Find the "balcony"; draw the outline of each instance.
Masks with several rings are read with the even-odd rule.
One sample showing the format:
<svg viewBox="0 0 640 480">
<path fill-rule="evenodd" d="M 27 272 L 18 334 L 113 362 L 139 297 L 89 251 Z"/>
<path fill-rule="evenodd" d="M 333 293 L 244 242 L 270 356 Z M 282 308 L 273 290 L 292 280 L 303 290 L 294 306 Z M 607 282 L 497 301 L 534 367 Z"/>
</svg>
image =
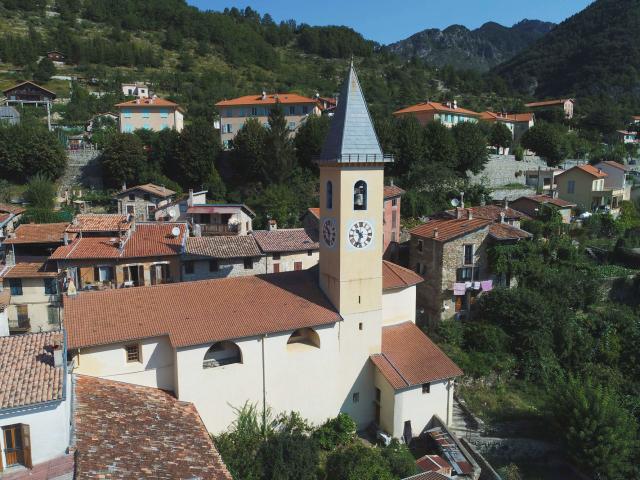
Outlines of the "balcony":
<svg viewBox="0 0 640 480">
<path fill-rule="evenodd" d="M 238 225 L 220 224 L 199 224 L 201 229 L 201 234 L 205 236 L 210 235 L 236 235 L 238 232 Z"/>
<path fill-rule="evenodd" d="M 10 332 L 15 333 L 22 333 L 30 331 L 30 319 L 27 317 L 22 317 L 20 316 L 16 319 L 9 319 L 8 321 Z"/>
</svg>

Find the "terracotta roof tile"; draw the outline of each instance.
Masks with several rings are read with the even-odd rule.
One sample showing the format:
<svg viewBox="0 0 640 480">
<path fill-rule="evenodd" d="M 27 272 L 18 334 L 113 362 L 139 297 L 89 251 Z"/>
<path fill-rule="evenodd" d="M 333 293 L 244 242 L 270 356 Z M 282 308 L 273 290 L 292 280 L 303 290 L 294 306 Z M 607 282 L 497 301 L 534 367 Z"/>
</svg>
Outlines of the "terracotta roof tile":
<svg viewBox="0 0 640 480">
<path fill-rule="evenodd" d="M 406 322 L 401 324 L 383 327 L 382 332 L 382 350 L 380 354 L 370 356 L 376 366 L 395 390 L 463 375 L 459 367 L 441 350 L 412 322 Z"/>
<path fill-rule="evenodd" d="M 50 257 L 53 260 L 76 259 L 96 259 L 133 258 L 180 255 L 186 242 L 187 229 L 185 223 L 177 223 L 164 222 L 160 223 L 138 223 L 135 230 L 128 231 L 129 238 L 124 240 L 124 247 L 121 251 L 118 247 L 119 241 L 118 237 L 78 237 L 68 244 L 57 248 Z M 172 231 L 177 226 L 180 230 L 179 235 L 174 237 Z"/>
<path fill-rule="evenodd" d="M 39 278 L 43 277 L 54 278 L 60 276 L 54 264 L 46 261 L 32 262 L 19 262 L 0 272 L 0 278 Z"/>
<path fill-rule="evenodd" d="M 21 224 L 16 228 L 12 237 L 6 239 L 3 243 L 10 244 L 45 243 L 63 243 L 64 235 L 68 223 L 51 223 L 49 224 Z"/>
<path fill-rule="evenodd" d="M 312 208 L 308 208 L 308 212 L 312 214 L 315 218 L 319 220 L 320 218 L 320 208 L 316 207 L 310 207 Z"/>
<path fill-rule="evenodd" d="M 383 259 L 383 290 L 389 290 L 408 287 L 420 283 L 425 280 L 413 271 Z"/>
<path fill-rule="evenodd" d="M 460 107 L 455 108 L 449 107 L 444 104 L 437 102 L 423 102 L 418 104 L 403 108 L 393 113 L 393 115 L 399 115 L 408 113 L 425 112 L 429 111 L 438 113 L 442 112 L 447 113 L 453 113 L 462 114 L 470 116 L 479 116 L 479 113 Z"/>
<path fill-rule="evenodd" d="M 489 111 L 481 112 L 481 119 L 487 121 L 493 121 L 516 122 L 528 122 L 532 121 L 534 117 L 534 113 L 529 112 L 529 113 L 502 114 Z"/>
<path fill-rule="evenodd" d="M 78 214 L 74 219 L 70 225 L 66 229 L 67 232 L 109 232 L 124 231 L 129 229 L 131 225 L 127 215 L 119 214 Z"/>
<path fill-rule="evenodd" d="M 341 319 L 318 286 L 316 277 L 309 271 L 295 271 L 276 274 L 229 278 L 94 292 L 81 292 L 75 297 L 64 297 L 65 322 L 68 333 L 69 348 L 74 348 L 168 335 L 173 347 L 196 345 L 223 340 L 334 323 Z"/>
<path fill-rule="evenodd" d="M 26 210 L 22 206 L 13 204 L 1 203 L 0 204 L 0 212 L 6 212 L 11 213 L 15 215 L 18 215 L 24 212 Z"/>
<path fill-rule="evenodd" d="M 200 237 L 188 237 L 186 243 L 186 254 L 210 257 L 215 258 L 228 258 L 259 257 L 263 255 L 259 248 L 254 237 L 238 235 L 239 236 L 222 236 Z"/>
<path fill-rule="evenodd" d="M 180 107 L 179 104 L 166 99 L 160 98 L 141 98 L 115 104 L 115 108 L 138 107 Z"/>
<path fill-rule="evenodd" d="M 451 470 L 451 465 L 443 458 L 439 455 L 431 455 L 427 454 L 415 461 L 420 469 L 424 472 L 430 472 L 442 470 Z"/>
<path fill-rule="evenodd" d="M 26 406 L 51 401 L 63 399 L 64 367 L 54 367 L 53 346 L 58 344 L 62 349 L 63 337 L 62 332 L 44 332 L 0 337 L 0 402 L 0 409 Z"/>
<path fill-rule="evenodd" d="M 130 192 L 137 190 L 141 190 L 145 192 L 150 193 L 157 196 L 162 198 L 166 198 L 174 195 L 177 193 L 167 188 L 151 183 L 146 183 L 148 184 L 137 185 L 118 192 L 113 196 L 119 197 Z"/>
<path fill-rule="evenodd" d="M 218 107 L 241 106 L 264 105 L 273 105 L 277 102 L 284 104 L 318 104 L 317 100 L 312 98 L 306 97 L 293 93 L 277 93 L 275 94 L 268 94 L 264 100 L 263 100 L 261 95 L 248 95 L 239 97 L 232 99 L 219 101 L 215 105 Z"/>
<path fill-rule="evenodd" d="M 416 227 L 410 230 L 410 234 L 420 237 L 434 239 L 441 242 L 445 242 L 484 228 L 493 223 L 491 220 L 480 218 L 473 218 L 470 220 L 466 218 L 457 219 L 453 218 L 446 218 L 431 220 L 424 224 Z"/>
<path fill-rule="evenodd" d="M 388 186 L 384 186 L 384 200 L 403 195 L 406 191 L 395 185 L 390 185 Z"/>
<path fill-rule="evenodd" d="M 424 472 L 413 476 L 405 478 L 404 480 L 451 480 L 451 477 L 435 472 Z"/>
<path fill-rule="evenodd" d="M 551 204 L 561 208 L 573 207 L 577 204 L 558 198 L 551 197 L 547 195 L 532 195 L 530 196 L 526 196 L 520 197 L 513 202 L 516 202 L 521 199 L 527 199 L 539 204 Z"/>
<path fill-rule="evenodd" d="M 445 212 L 449 217 L 454 218 L 457 216 L 457 210 L 459 210 L 461 217 L 467 217 L 470 210 L 472 217 L 490 220 L 497 222 L 501 220 L 501 213 L 504 213 L 506 219 L 520 220 L 518 219 L 529 218 L 526 214 L 512 208 L 498 205 L 489 205 L 470 207 L 462 209 L 450 209 Z"/>
<path fill-rule="evenodd" d="M 489 226 L 489 235 L 493 238 L 497 240 L 517 240 L 521 239 L 530 238 L 531 234 L 521 229 L 515 227 L 506 223 L 495 223 Z"/>
<path fill-rule="evenodd" d="M 0 225 L 1 225 L 8 220 L 14 216 L 13 214 L 9 213 L 0 213 Z"/>
<path fill-rule="evenodd" d="M 215 447 L 193 404 L 180 401 L 167 392 L 153 388 L 79 375 L 75 387 L 77 401 L 74 415 L 77 453 L 76 462 L 76 479 L 108 478 L 113 479 L 133 479 L 137 478 L 174 479 L 231 480 L 232 478 Z"/>
<path fill-rule="evenodd" d="M 292 229 L 279 229 L 271 231 L 263 230 L 256 230 L 252 232 L 260 248 L 264 252 L 292 252 L 319 249 L 319 244 L 315 234 L 302 228 L 294 228 Z"/>
<path fill-rule="evenodd" d="M 557 175 L 559 177 L 573 171 L 577 169 L 582 171 L 596 178 L 604 178 L 609 176 L 605 173 L 591 165 L 587 164 L 577 165 Z"/>
<path fill-rule="evenodd" d="M 602 161 L 601 163 L 626 172 L 630 170 L 631 169 L 627 166 L 615 161 L 605 160 L 607 161 Z"/>
</svg>

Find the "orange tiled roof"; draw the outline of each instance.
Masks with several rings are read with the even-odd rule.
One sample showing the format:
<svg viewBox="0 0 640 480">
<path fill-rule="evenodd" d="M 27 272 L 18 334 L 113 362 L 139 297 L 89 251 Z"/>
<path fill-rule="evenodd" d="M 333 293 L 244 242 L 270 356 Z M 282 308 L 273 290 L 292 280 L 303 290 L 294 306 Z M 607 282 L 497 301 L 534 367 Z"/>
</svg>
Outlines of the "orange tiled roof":
<svg viewBox="0 0 640 480">
<path fill-rule="evenodd" d="M 318 207 L 310 207 L 309 209 L 308 207 L 308 212 L 312 214 L 315 218 L 319 220 L 320 218 L 320 208 Z"/>
<path fill-rule="evenodd" d="M 70 349 L 166 335 L 174 347 L 197 345 L 224 340 L 335 323 L 341 319 L 318 285 L 316 275 L 307 271 L 294 271 L 277 274 L 238 277 L 94 292 L 81 292 L 75 297 L 64 297 L 65 321 Z"/>
<path fill-rule="evenodd" d="M 422 282 L 423 278 L 414 272 L 391 262 L 383 260 L 383 291 L 390 290 L 412 286 Z"/>
<path fill-rule="evenodd" d="M 577 165 L 557 175 L 558 177 L 566 174 L 577 169 L 589 174 L 594 177 L 599 178 L 604 178 L 609 176 L 605 173 L 591 165 L 587 164 L 582 165 Z"/>
<path fill-rule="evenodd" d="M 0 212 L 7 212 L 16 215 L 18 215 L 24 212 L 25 210 L 26 209 L 19 205 L 0 203 Z"/>
<path fill-rule="evenodd" d="M 11 238 L 7 238 L 3 243 L 10 244 L 47 243 L 63 243 L 65 230 L 69 223 L 51 223 L 49 224 L 23 224 L 18 226 L 15 230 L 14 234 Z"/>
<path fill-rule="evenodd" d="M 395 390 L 460 376 L 464 373 L 447 355 L 412 322 L 406 322 L 397 325 L 382 327 L 382 353 L 372 355 L 371 359 L 379 370 Z"/>
<path fill-rule="evenodd" d="M 544 106 L 559 105 L 563 105 L 566 101 L 570 101 L 573 102 L 573 100 L 571 99 L 555 99 L 553 100 L 547 100 L 543 101 L 531 102 L 524 105 L 527 107 L 535 107 Z"/>
<path fill-rule="evenodd" d="M 50 263 L 46 261 L 32 262 L 19 262 L 14 265 L 7 268 L 4 272 L 0 272 L 0 278 L 43 278 L 41 277 L 53 278 L 58 277 L 60 274 L 52 263 Z"/>
<path fill-rule="evenodd" d="M 479 113 L 461 107 L 453 108 L 438 102 L 424 102 L 407 107 L 394 112 L 393 115 L 399 115 L 409 113 L 425 112 L 448 113 L 454 113 L 477 117 Z"/>
<path fill-rule="evenodd" d="M 159 197 L 164 198 L 172 196 L 177 193 L 165 187 L 161 186 L 151 183 L 146 183 L 148 184 L 137 185 L 118 192 L 113 196 L 117 197 L 121 196 L 135 190 L 141 190 L 145 192 L 150 193 Z"/>
<path fill-rule="evenodd" d="M 481 113 L 481 119 L 487 121 L 494 121 L 517 122 L 530 122 L 534 117 L 534 113 L 529 112 L 529 113 L 503 114 L 495 113 L 490 111 L 486 111 Z"/>
<path fill-rule="evenodd" d="M 13 214 L 9 213 L 0 213 L 0 224 L 2 224 L 13 216 Z"/>
<path fill-rule="evenodd" d="M 430 455 L 428 454 L 416 460 L 416 463 L 420 469 L 424 472 L 431 472 L 441 470 L 450 470 L 453 468 L 451 466 L 445 459 L 438 455 Z"/>
<path fill-rule="evenodd" d="M 521 197 L 515 200 L 515 202 L 521 199 L 527 199 L 540 204 L 544 204 L 548 203 L 556 206 L 561 208 L 574 207 L 576 206 L 576 204 L 562 199 L 540 194 L 541 195 L 533 195 Z"/>
<path fill-rule="evenodd" d="M 445 242 L 467 234 L 484 228 L 494 222 L 491 220 L 475 217 L 470 220 L 465 217 L 459 219 L 453 218 L 433 219 L 422 225 L 413 228 L 409 233 L 418 237 L 434 239 L 438 241 Z"/>
<path fill-rule="evenodd" d="M 0 411 L 7 408 L 22 407 L 50 401 L 63 399 L 64 367 L 54 367 L 53 346 L 58 344 L 62 349 L 63 339 L 63 332 L 43 332 L 29 334 L 0 337 L 0 403 Z"/>
<path fill-rule="evenodd" d="M 161 98 L 139 98 L 141 99 L 136 99 L 119 103 L 114 106 L 117 108 L 137 108 L 160 107 L 171 107 L 180 109 L 180 105 L 172 101 Z"/>
<path fill-rule="evenodd" d="M 449 480 L 452 478 L 445 475 L 435 472 L 423 472 L 413 476 L 405 478 L 404 480 Z"/>
<path fill-rule="evenodd" d="M 160 256 L 173 256 L 181 254 L 186 240 L 187 231 L 184 223 L 161 222 L 163 223 L 137 223 L 135 231 L 130 230 L 128 239 L 124 237 L 124 247 L 119 249 L 119 237 L 78 237 L 68 244 L 57 248 L 49 258 L 53 260 L 76 259 L 99 259 L 136 258 Z M 177 236 L 173 236 L 172 231 L 176 226 L 181 231 Z"/>
<path fill-rule="evenodd" d="M 129 229 L 131 224 L 128 220 L 127 215 L 119 214 L 78 214 L 74 219 L 72 223 L 66 229 L 67 232 L 106 232 L 125 231 Z"/>
<path fill-rule="evenodd" d="M 276 93 L 274 94 L 270 94 L 263 100 L 261 95 L 248 95 L 239 97 L 232 99 L 219 101 L 214 105 L 218 107 L 241 106 L 266 105 L 273 105 L 278 102 L 282 104 L 318 104 L 318 100 L 293 93 Z"/>
<path fill-rule="evenodd" d="M 291 229 L 279 229 L 271 231 L 265 230 L 256 230 L 251 233 L 256 240 L 260 248 L 264 252 L 292 252 L 319 249 L 319 244 L 313 233 L 307 231 L 303 228 L 293 228 Z"/>
<path fill-rule="evenodd" d="M 506 223 L 493 223 L 489 228 L 489 235 L 497 240 L 518 240 L 532 237 L 531 234 L 523 230 L 513 226 Z"/>
<path fill-rule="evenodd" d="M 490 204 L 488 205 L 483 205 L 461 209 L 451 209 L 444 212 L 450 217 L 455 218 L 457 214 L 457 210 L 460 210 L 461 215 L 464 219 L 468 216 L 468 212 L 471 211 L 473 218 L 481 218 L 494 221 L 501 221 L 501 213 L 504 213 L 506 219 L 512 219 L 517 220 L 529 217 L 521 212 L 509 207 L 505 207 L 498 205 Z"/>
<path fill-rule="evenodd" d="M 101 478 L 146 478 L 228 480 L 232 479 L 194 405 L 177 399 L 169 393 L 159 389 L 86 376 L 79 374 L 76 384 L 76 407 L 74 412 L 76 443 L 76 476 L 79 480 Z"/>
<path fill-rule="evenodd" d="M 238 235 L 235 236 L 188 237 L 186 243 L 186 249 L 185 253 L 189 255 L 210 257 L 215 258 L 235 258 L 258 257 L 263 256 L 254 238 L 249 235 Z"/>
<path fill-rule="evenodd" d="M 384 188 L 383 195 L 385 200 L 388 199 L 399 196 L 403 195 L 405 192 L 403 189 L 395 185 L 387 185 L 389 186 L 384 186 Z"/>
</svg>

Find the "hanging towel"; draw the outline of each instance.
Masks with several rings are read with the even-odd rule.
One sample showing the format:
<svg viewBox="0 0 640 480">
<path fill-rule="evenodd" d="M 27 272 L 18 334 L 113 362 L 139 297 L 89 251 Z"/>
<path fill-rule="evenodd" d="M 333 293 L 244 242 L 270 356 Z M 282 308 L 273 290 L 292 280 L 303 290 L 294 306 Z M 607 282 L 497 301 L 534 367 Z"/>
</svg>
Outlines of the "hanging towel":
<svg viewBox="0 0 640 480">
<path fill-rule="evenodd" d="M 466 292 L 466 288 L 465 283 L 454 283 L 453 291 L 456 296 L 460 295 L 464 295 Z"/>
<path fill-rule="evenodd" d="M 492 282 L 492 280 L 488 280 L 480 282 L 481 284 L 482 291 L 491 291 L 493 287 Z"/>
</svg>

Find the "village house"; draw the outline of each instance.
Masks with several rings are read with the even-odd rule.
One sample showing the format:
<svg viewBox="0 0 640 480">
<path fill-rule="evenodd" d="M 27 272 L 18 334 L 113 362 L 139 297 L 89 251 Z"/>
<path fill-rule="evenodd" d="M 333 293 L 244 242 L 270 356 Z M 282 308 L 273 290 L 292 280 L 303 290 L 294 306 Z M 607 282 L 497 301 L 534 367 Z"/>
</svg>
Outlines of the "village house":
<svg viewBox="0 0 640 480">
<path fill-rule="evenodd" d="M 185 281 L 253 275 L 267 272 L 266 257 L 260 249 L 254 237 L 250 235 L 242 236 L 221 236 L 191 237 L 187 238 L 185 251 L 182 263 L 182 280 Z"/>
<path fill-rule="evenodd" d="M 15 226 L 20 221 L 25 210 L 22 206 L 16 205 L 0 203 L 0 245 L 2 245 L 2 241 L 15 230 Z"/>
<path fill-rule="evenodd" d="M 20 262 L 22 258 L 32 259 L 34 257 L 39 257 L 45 259 L 50 256 L 55 249 L 64 243 L 66 230 L 68 223 L 64 222 L 60 223 L 38 224 L 20 224 L 14 231 L 9 233 L 3 242 L 5 259 L 6 265 L 13 265 Z"/>
<path fill-rule="evenodd" d="M 469 311 L 471 305 L 480 294 L 491 290 L 496 286 L 510 286 L 512 279 L 495 277 L 490 269 L 488 254 L 489 247 L 497 243 L 512 243 L 529 238 L 530 234 L 519 228 L 519 222 L 524 215 L 512 209 L 501 210 L 499 206 L 492 206 L 456 209 L 454 214 L 449 213 L 434 218 L 410 231 L 410 268 L 423 277 L 425 281 L 419 285 L 417 291 L 418 306 L 424 309 L 424 318 L 431 326 L 439 321 L 453 317 L 458 318 L 465 316 Z M 499 213 L 498 221 L 493 214 L 497 209 Z"/>
<path fill-rule="evenodd" d="M 16 478 L 71 478 L 73 470 L 73 455 L 69 453 L 71 426 L 71 383 L 66 364 L 66 352 L 63 332 L 48 332 L 6 336 L 0 336 L 0 363 L 2 367 L 0 378 L 0 425 L 0 477 Z"/>
<path fill-rule="evenodd" d="M 115 105 L 119 115 L 119 128 L 121 133 L 131 133 L 138 129 L 145 129 L 157 132 L 166 129 L 171 129 L 181 132 L 184 126 L 184 112 L 181 106 L 171 101 L 161 98 L 154 97 L 150 98 L 138 98 L 134 100 L 126 101 Z"/>
<path fill-rule="evenodd" d="M 150 92 L 148 86 L 144 83 L 138 82 L 133 83 L 125 83 L 121 84 L 121 90 L 123 95 L 128 96 L 132 96 L 136 97 L 140 99 L 151 97 Z"/>
<path fill-rule="evenodd" d="M 401 198 L 405 191 L 399 187 L 392 184 L 384 187 L 383 218 L 383 247 L 384 257 L 388 259 L 397 259 L 398 251 L 398 246 L 400 241 L 401 221 Z"/>
<path fill-rule="evenodd" d="M 105 112 L 94 115 L 90 118 L 86 125 L 85 129 L 89 137 L 95 132 L 103 129 L 109 126 L 117 126 L 119 118 L 117 114 L 110 112 Z"/>
<path fill-rule="evenodd" d="M 604 180 L 604 188 L 611 191 L 611 195 L 612 201 L 611 206 L 612 210 L 618 207 L 622 201 L 629 201 L 631 198 L 631 190 L 633 183 L 629 177 L 630 167 L 614 161 L 601 161 L 593 166 L 607 174 Z"/>
<path fill-rule="evenodd" d="M 442 103 L 429 101 L 406 107 L 394 112 L 393 115 L 399 118 L 410 116 L 415 117 L 418 121 L 423 126 L 432 121 L 437 121 L 450 128 L 459 123 L 464 122 L 477 122 L 481 114 L 458 106 L 456 99 L 451 102 Z"/>
<path fill-rule="evenodd" d="M 524 172 L 525 178 L 525 184 L 535 189 L 537 193 L 552 195 L 556 188 L 556 176 L 563 172 L 565 170 L 558 168 L 540 168 L 538 169 L 527 170 Z"/>
<path fill-rule="evenodd" d="M 57 262 L 59 272 L 64 272 L 69 291 L 134 287 L 175 282 L 180 280 L 180 258 L 184 250 L 188 233 L 187 225 L 183 223 L 166 222 L 160 223 L 138 223 L 134 222 L 123 227 L 123 215 L 109 221 L 113 224 L 105 226 L 101 236 L 80 235 L 51 254 L 50 260 Z"/>
<path fill-rule="evenodd" d="M 192 206 L 197 205 L 202 205 L 206 204 L 206 198 L 207 190 L 195 192 L 190 188 L 189 193 L 178 198 L 173 197 L 170 202 L 164 202 L 159 206 L 149 211 L 149 220 L 162 221 L 178 221 L 185 222 L 189 220 L 187 216 L 187 209 Z"/>
<path fill-rule="evenodd" d="M 21 116 L 19 111 L 15 107 L 11 106 L 0 106 L 0 123 L 3 123 L 11 125 L 16 125 L 20 123 Z"/>
<path fill-rule="evenodd" d="M 541 113 L 559 110 L 564 116 L 564 118 L 569 119 L 573 118 L 575 101 L 572 99 L 555 99 L 551 100 L 539 101 L 524 104 L 527 108 L 534 111 L 534 113 Z"/>
<path fill-rule="evenodd" d="M 77 480 L 86 480 L 104 477 L 106 472 L 113 472 L 117 478 L 141 479 L 145 478 L 233 480 L 193 404 L 181 401 L 163 390 L 93 377 L 77 375 L 75 389 L 74 427 L 76 458 L 75 471 Z M 126 448 L 122 448 L 124 431 L 126 431 Z"/>
<path fill-rule="evenodd" d="M 535 115 L 532 113 L 520 113 L 512 114 L 500 112 L 497 113 L 489 111 L 481 112 L 480 119 L 490 123 L 502 123 L 511 131 L 513 142 L 518 142 L 527 131 L 534 126 L 535 120 Z"/>
<path fill-rule="evenodd" d="M 548 207 L 559 213 L 562 219 L 562 223 L 569 224 L 573 215 L 573 209 L 576 208 L 576 204 L 557 198 L 547 195 L 542 194 L 536 195 L 522 196 L 510 202 L 512 208 L 532 218 L 536 218 L 545 207 Z"/>
<path fill-rule="evenodd" d="M 296 411 L 316 425 L 341 412 L 351 415 L 361 430 L 374 424 L 396 438 L 419 435 L 438 418 L 451 423 L 455 379 L 463 372 L 415 326 L 415 288 L 422 278 L 407 269 L 382 260 L 384 164 L 392 159 L 382 153 L 352 64 L 319 160 L 321 237 L 319 265 L 315 269 L 98 292 L 64 297 L 65 317 L 70 351 L 80 374 L 173 391 L 178 400 L 194 403 L 209 433 L 221 433 L 236 419 L 236 408 L 250 402 L 274 412 Z"/>
<path fill-rule="evenodd" d="M 621 130 L 617 130 L 616 132 L 618 136 L 619 141 L 625 144 L 635 144 L 640 142 L 638 139 L 638 135 L 636 131 Z"/>
<path fill-rule="evenodd" d="M 128 188 L 124 184 L 121 191 L 115 194 L 114 197 L 117 201 L 118 205 L 118 213 L 132 216 L 136 221 L 151 221 L 156 220 L 156 210 L 172 202 L 175 192 L 163 186 L 156 185 L 152 183 L 139 185 Z"/>
<path fill-rule="evenodd" d="M 62 52 L 55 50 L 51 50 L 53 51 L 48 51 L 46 55 L 48 59 L 50 59 L 55 65 L 60 66 L 65 64 L 66 57 Z"/>
<path fill-rule="evenodd" d="M 203 236 L 214 235 L 247 235 L 253 230 L 252 223 L 255 214 L 250 208 L 243 204 L 194 204 L 187 207 L 186 216 L 194 231 L 194 234 Z"/>
<path fill-rule="evenodd" d="M 605 187 L 605 180 L 607 173 L 589 164 L 582 164 L 568 169 L 556 176 L 557 190 L 558 197 L 569 202 L 576 204 L 579 210 L 588 212 L 612 210 L 612 212 L 619 209 L 619 205 L 623 197 L 622 193 L 614 197 L 612 196 L 613 190 L 607 190 Z"/>
<path fill-rule="evenodd" d="M 308 231 L 303 228 L 278 229 L 276 221 L 272 220 L 269 223 L 269 230 L 255 230 L 251 234 L 255 239 L 260 249 L 265 254 L 265 273 L 275 273 L 296 270 L 305 270 L 318 264 L 319 254 L 319 248 L 318 237 L 314 236 L 313 231 Z"/>
<path fill-rule="evenodd" d="M 215 104 L 220 116 L 220 132 L 222 145 L 226 149 L 232 148 L 234 137 L 249 118 L 255 118 L 266 127 L 270 110 L 278 104 L 283 110 L 287 124 L 292 136 L 309 115 L 319 116 L 321 112 L 321 107 L 317 98 L 311 98 L 292 93 L 282 93 L 268 94 L 263 91 L 261 95 L 249 95 L 227 100 L 220 101 Z"/>
<path fill-rule="evenodd" d="M 6 105 L 35 105 L 50 106 L 56 98 L 56 94 L 53 92 L 30 81 L 26 81 L 4 90 L 3 93 L 6 96 Z"/>
<path fill-rule="evenodd" d="M 43 331 L 56 330 L 60 328 L 60 296 L 62 276 L 58 271 L 54 263 L 36 257 L 32 259 L 24 259 L 14 265 L 0 266 L 0 291 L 9 292 L 9 304 L 7 311 L 9 329 L 11 333 L 39 332 Z"/>
</svg>

